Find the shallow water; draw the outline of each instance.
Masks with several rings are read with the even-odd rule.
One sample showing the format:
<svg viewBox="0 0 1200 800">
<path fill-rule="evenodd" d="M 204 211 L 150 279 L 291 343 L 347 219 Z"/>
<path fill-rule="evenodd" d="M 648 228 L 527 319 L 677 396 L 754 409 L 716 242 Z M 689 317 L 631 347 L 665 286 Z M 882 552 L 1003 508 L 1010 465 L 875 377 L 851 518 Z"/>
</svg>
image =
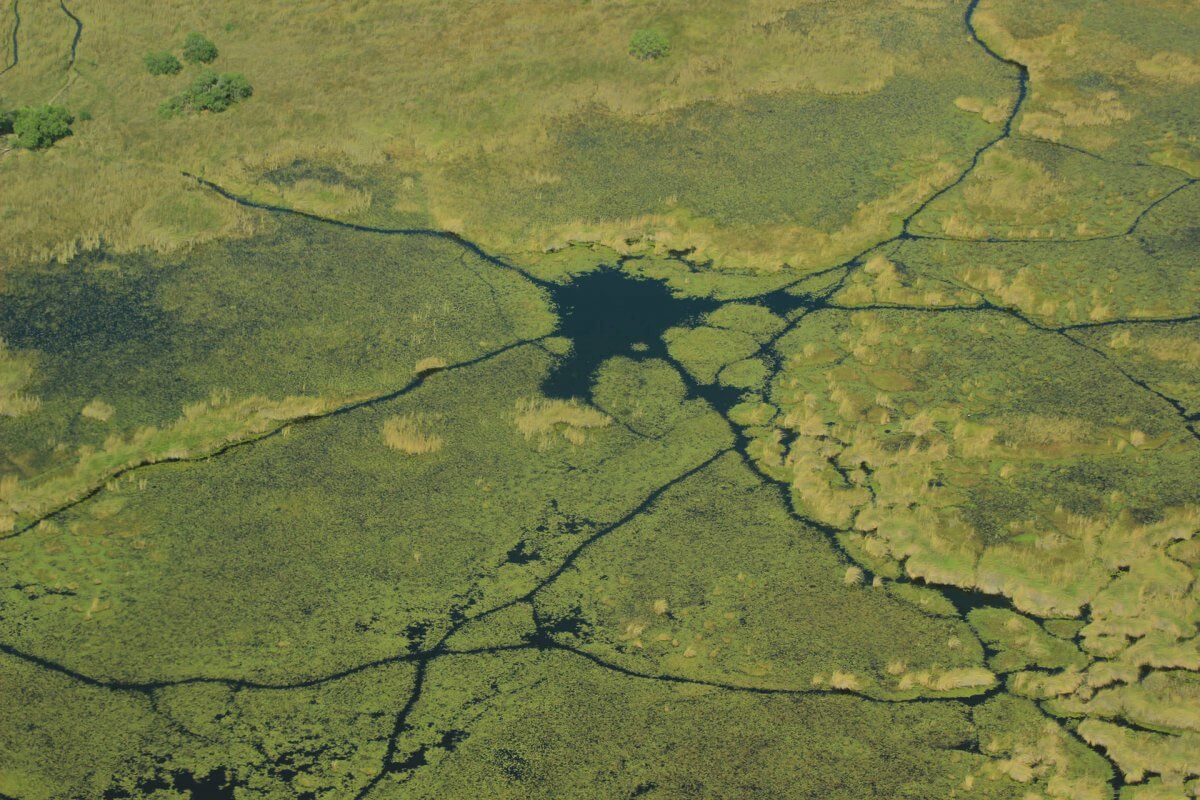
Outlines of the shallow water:
<svg viewBox="0 0 1200 800">
<path fill-rule="evenodd" d="M 617 356 L 670 359 L 662 335 L 669 328 L 685 324 L 718 307 L 720 303 L 711 299 L 675 296 L 662 282 L 634 277 L 611 267 L 583 274 L 566 284 L 548 287 L 560 321 L 557 333 L 572 340 L 572 351 L 554 367 L 540 388 L 546 396 L 563 398 L 578 397 L 591 398 L 591 377 L 605 360 Z"/>
</svg>

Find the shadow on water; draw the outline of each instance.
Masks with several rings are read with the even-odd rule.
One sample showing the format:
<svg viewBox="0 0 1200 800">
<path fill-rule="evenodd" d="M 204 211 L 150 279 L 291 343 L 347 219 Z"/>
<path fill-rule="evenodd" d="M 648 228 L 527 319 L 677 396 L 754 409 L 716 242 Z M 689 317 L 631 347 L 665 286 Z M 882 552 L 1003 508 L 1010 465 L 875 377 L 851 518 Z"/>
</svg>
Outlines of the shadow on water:
<svg viewBox="0 0 1200 800">
<path fill-rule="evenodd" d="M 549 287 L 560 321 L 559 334 L 570 339 L 573 345 L 571 352 L 557 363 L 543 383 L 542 391 L 547 397 L 566 398 L 574 397 L 591 398 L 592 376 L 605 360 L 617 356 L 636 358 L 669 358 L 662 336 L 667 329 L 687 323 L 718 307 L 719 302 L 706 298 L 676 297 L 662 282 L 636 277 L 614 268 L 604 268 L 578 276 L 569 283 Z"/>
</svg>

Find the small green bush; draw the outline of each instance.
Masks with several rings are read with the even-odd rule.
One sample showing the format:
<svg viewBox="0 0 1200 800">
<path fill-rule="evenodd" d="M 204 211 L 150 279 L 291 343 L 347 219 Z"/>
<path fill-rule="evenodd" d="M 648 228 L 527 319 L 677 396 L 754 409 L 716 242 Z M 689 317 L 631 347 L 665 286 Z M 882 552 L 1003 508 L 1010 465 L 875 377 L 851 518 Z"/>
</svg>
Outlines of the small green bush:
<svg viewBox="0 0 1200 800">
<path fill-rule="evenodd" d="M 11 110 L 6 110 L 0 109 L 0 136 L 7 135 L 13 133 L 13 128 L 16 112 Z"/>
<path fill-rule="evenodd" d="M 179 73 L 182 69 L 182 65 L 178 58 L 169 52 L 165 51 L 147 53 L 144 57 L 144 62 L 147 69 L 152 75 L 171 75 Z"/>
<path fill-rule="evenodd" d="M 664 57 L 669 53 L 670 46 L 665 34 L 655 29 L 640 29 L 635 31 L 630 41 L 629 52 L 632 56 L 644 60 L 652 60 Z"/>
<path fill-rule="evenodd" d="M 235 103 L 251 96 L 254 90 L 241 73 L 227 73 L 218 75 L 214 70 L 203 70 L 182 93 L 166 101 L 159 111 L 165 116 L 204 111 L 221 112 L 226 110 Z"/>
<path fill-rule="evenodd" d="M 70 125 L 75 120 L 65 108 L 50 105 L 20 108 L 16 113 L 12 126 L 17 138 L 16 142 L 19 147 L 30 149 L 40 149 L 48 147 L 71 133 Z"/>
<path fill-rule="evenodd" d="M 198 32 L 191 32 L 185 39 L 183 46 L 183 58 L 191 63 L 210 63 L 218 57 L 218 50 L 214 43 Z"/>
</svg>

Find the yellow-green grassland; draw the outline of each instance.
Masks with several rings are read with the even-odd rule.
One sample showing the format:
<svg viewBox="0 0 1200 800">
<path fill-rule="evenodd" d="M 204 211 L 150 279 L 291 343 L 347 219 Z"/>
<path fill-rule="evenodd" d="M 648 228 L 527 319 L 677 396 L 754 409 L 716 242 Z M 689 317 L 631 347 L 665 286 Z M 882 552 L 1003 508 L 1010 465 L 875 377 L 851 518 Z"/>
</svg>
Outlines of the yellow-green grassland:
<svg viewBox="0 0 1200 800">
<path fill-rule="evenodd" d="M 118 0 L 0 0 L 0 800 L 320 800 L 686 798 L 822 800 L 1196 800 L 1200 785 L 1200 6 L 1187 0 L 744 0 L 137 2 Z"/>
</svg>

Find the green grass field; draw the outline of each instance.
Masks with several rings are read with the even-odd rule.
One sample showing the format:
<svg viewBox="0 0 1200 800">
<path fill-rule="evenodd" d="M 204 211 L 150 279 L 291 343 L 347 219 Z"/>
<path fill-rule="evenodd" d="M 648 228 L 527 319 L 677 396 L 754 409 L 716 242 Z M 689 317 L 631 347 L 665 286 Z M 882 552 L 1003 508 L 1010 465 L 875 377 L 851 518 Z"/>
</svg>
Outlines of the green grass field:
<svg viewBox="0 0 1200 800">
<path fill-rule="evenodd" d="M 1193 2 L 965 0 L 505 3 L 167 3 L 7 0 L 0 9 L 0 800 L 534 798 L 795 798 L 805 800 L 1186 800 L 1200 796 L 1200 68 L 1200 11 Z"/>
</svg>

